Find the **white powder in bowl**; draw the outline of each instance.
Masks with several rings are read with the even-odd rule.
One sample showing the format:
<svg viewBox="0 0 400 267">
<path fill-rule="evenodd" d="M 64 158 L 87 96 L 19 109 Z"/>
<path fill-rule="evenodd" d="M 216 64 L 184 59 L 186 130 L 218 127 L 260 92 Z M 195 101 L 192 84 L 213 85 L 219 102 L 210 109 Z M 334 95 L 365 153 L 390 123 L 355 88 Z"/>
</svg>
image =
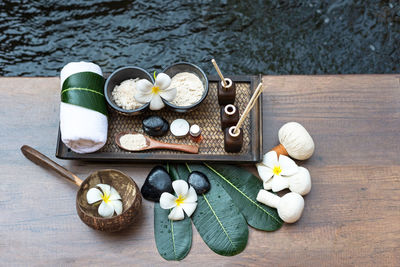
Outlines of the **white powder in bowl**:
<svg viewBox="0 0 400 267">
<path fill-rule="evenodd" d="M 113 99 L 118 106 L 126 110 L 131 110 L 136 109 L 143 105 L 143 104 L 140 103 L 136 101 L 135 96 L 134 98 L 136 91 L 136 83 L 139 79 L 137 78 L 135 79 L 131 79 L 123 81 L 119 86 L 117 85 L 112 92 Z"/>
<path fill-rule="evenodd" d="M 121 136 L 119 141 L 120 141 L 121 146 L 129 150 L 139 150 L 147 146 L 147 143 L 145 138 L 144 135 L 140 134 L 126 134 L 122 136 Z"/>
<path fill-rule="evenodd" d="M 170 88 L 177 88 L 177 95 L 170 103 L 177 106 L 189 106 L 198 102 L 202 97 L 205 89 L 201 81 L 195 74 L 187 72 L 183 72 L 177 74 L 172 78 Z"/>
</svg>

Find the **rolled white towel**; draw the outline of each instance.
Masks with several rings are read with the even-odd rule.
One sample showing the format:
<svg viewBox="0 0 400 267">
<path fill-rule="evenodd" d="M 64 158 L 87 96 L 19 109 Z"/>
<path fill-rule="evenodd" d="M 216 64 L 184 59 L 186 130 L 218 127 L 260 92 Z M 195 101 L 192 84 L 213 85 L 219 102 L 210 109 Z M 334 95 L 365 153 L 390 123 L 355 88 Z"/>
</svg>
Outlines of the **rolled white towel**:
<svg viewBox="0 0 400 267">
<path fill-rule="evenodd" d="M 60 123 L 61 139 L 64 144 L 73 151 L 79 153 L 89 153 L 94 152 L 103 147 L 107 140 L 107 136 L 108 124 L 106 106 L 104 96 L 103 88 L 100 89 L 102 82 L 104 86 L 103 74 L 99 66 L 93 63 L 85 62 L 71 62 L 62 69 L 60 74 L 62 93 L 60 108 Z M 88 76 L 92 76 L 97 82 L 90 84 L 86 78 Z M 97 101 L 96 105 L 91 104 L 90 100 L 84 98 L 93 98 Z M 89 73 L 95 73 L 96 75 L 91 74 Z"/>
</svg>

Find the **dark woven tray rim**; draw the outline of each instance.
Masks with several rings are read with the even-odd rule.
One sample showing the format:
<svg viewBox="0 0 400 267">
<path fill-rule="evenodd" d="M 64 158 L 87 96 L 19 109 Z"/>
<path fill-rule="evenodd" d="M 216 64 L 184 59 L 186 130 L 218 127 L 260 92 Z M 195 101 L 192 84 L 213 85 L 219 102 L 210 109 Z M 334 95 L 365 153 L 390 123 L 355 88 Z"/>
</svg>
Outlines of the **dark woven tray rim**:
<svg viewBox="0 0 400 267">
<path fill-rule="evenodd" d="M 262 132 L 263 128 L 262 123 L 262 97 L 259 97 L 257 106 L 251 111 L 252 117 L 250 121 L 251 127 L 255 127 L 251 134 L 252 142 L 250 152 L 246 154 L 241 154 L 213 155 L 191 154 L 180 153 L 178 154 L 163 154 L 141 152 L 135 155 L 138 156 L 134 158 L 129 154 L 119 154 L 115 152 L 109 152 L 82 154 L 75 153 L 68 150 L 61 140 L 60 128 L 58 131 L 57 143 L 55 156 L 60 159 L 71 160 L 107 162 L 135 162 L 139 163 L 174 162 L 217 162 L 249 164 L 261 161 L 262 157 Z M 253 76 L 237 75 L 235 76 L 228 76 L 235 82 L 250 83 L 251 90 L 254 91 L 256 85 L 260 81 L 261 77 L 259 76 Z M 218 76 L 207 76 L 210 83 L 220 82 L 220 80 Z"/>
</svg>

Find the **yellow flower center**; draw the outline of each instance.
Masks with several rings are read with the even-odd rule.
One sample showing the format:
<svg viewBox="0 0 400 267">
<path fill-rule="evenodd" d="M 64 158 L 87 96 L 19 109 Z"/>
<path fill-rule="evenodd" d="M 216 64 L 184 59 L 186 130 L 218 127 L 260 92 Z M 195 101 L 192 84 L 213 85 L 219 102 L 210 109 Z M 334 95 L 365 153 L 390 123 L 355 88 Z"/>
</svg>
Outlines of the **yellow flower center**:
<svg viewBox="0 0 400 267">
<path fill-rule="evenodd" d="M 276 175 L 280 175 L 280 174 L 282 171 L 281 167 L 279 166 L 274 166 L 273 171 L 274 174 Z"/>
<path fill-rule="evenodd" d="M 153 86 L 151 90 L 153 94 L 158 94 L 160 91 L 160 87 L 158 86 Z"/>
<path fill-rule="evenodd" d="M 185 198 L 183 198 L 180 194 L 177 199 L 176 198 L 175 202 L 177 205 L 178 206 L 179 206 L 184 202 Z"/>
<path fill-rule="evenodd" d="M 109 201 L 110 198 L 110 195 L 104 194 L 103 194 L 102 198 L 105 203 L 109 203 L 110 199 Z"/>
</svg>

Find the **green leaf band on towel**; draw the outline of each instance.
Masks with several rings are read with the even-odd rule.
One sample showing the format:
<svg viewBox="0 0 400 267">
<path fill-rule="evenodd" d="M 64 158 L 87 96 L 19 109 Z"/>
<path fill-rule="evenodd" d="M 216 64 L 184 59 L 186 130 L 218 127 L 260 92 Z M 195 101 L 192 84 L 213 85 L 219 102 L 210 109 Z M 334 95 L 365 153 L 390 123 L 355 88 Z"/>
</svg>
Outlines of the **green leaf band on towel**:
<svg viewBox="0 0 400 267">
<path fill-rule="evenodd" d="M 101 75 L 91 72 L 82 72 L 71 75 L 64 82 L 62 86 L 61 97 L 62 102 L 76 105 L 87 108 L 92 110 L 97 111 L 107 116 L 107 108 L 104 95 L 104 79 Z"/>
</svg>

